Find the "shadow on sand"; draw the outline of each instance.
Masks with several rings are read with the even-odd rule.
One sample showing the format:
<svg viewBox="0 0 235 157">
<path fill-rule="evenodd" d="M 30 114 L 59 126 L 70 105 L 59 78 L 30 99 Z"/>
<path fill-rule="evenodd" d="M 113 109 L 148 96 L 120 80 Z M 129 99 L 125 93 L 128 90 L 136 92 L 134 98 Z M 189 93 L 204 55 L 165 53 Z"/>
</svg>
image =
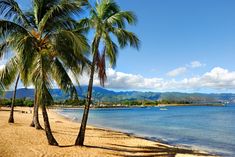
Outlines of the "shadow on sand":
<svg viewBox="0 0 235 157">
<path fill-rule="evenodd" d="M 112 151 L 108 154 L 123 157 L 152 157 L 156 156 L 167 157 L 173 157 L 178 153 L 185 154 L 189 154 L 205 156 L 210 156 L 209 154 L 203 153 L 198 152 L 193 150 L 181 148 L 172 147 L 168 147 L 163 145 L 156 144 L 156 146 L 134 146 L 124 145 L 112 144 L 108 144 L 108 146 L 100 146 L 90 145 L 86 145 L 83 147 L 94 149 L 98 149 Z M 59 146 L 63 148 L 70 147 L 76 147 L 73 145 L 62 145 L 64 146 Z"/>
<path fill-rule="evenodd" d="M 110 146 L 95 146 L 87 145 L 85 146 L 89 148 L 102 149 L 109 150 L 117 152 L 121 153 L 120 154 L 119 156 L 128 157 L 144 157 L 157 156 L 161 156 L 174 157 L 177 153 L 186 154 L 200 155 L 205 156 L 209 156 L 209 154 L 202 153 L 193 151 L 194 150 L 180 148 L 163 146 L 163 145 L 149 146 L 132 146 L 124 145 L 110 144 Z M 115 155 L 117 155 L 116 153 Z"/>
</svg>

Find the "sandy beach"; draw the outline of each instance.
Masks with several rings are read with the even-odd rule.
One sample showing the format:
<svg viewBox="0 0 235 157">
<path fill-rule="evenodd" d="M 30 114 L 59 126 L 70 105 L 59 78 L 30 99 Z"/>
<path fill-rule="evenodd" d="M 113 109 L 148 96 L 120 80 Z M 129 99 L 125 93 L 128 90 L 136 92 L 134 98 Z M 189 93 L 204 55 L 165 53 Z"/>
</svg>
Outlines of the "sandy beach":
<svg viewBox="0 0 235 157">
<path fill-rule="evenodd" d="M 32 118 L 31 108 L 23 108 L 17 107 L 14 116 L 15 120 L 15 124 L 8 124 L 9 108 L 2 108 L 0 110 L 0 157 L 101 157 L 111 157 L 115 156 L 132 157 L 169 156 L 178 156 L 176 157 L 185 156 L 212 156 L 205 152 L 183 148 L 179 148 L 165 144 L 135 137 L 130 135 L 119 132 L 101 129 L 90 126 L 88 126 L 85 139 L 85 146 L 83 147 L 73 146 L 75 140 L 79 129 L 79 123 L 73 122 L 61 116 L 50 110 L 48 112 L 53 133 L 60 146 L 61 147 L 49 146 L 44 131 L 42 130 L 37 130 L 29 126 L 31 122 Z M 42 117 L 41 112 L 39 115 L 42 126 L 43 126 Z"/>
</svg>

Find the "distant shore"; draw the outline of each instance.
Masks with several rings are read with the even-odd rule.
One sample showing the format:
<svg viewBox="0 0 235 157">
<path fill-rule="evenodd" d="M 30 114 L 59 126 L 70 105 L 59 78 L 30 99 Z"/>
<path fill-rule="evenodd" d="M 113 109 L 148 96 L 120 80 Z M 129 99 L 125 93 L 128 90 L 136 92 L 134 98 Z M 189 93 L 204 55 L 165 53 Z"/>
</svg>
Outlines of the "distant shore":
<svg viewBox="0 0 235 157">
<path fill-rule="evenodd" d="M 155 104 L 151 105 L 152 104 L 148 105 L 129 105 L 131 106 L 125 105 L 91 105 L 91 108 L 117 108 L 115 109 L 124 108 L 138 108 L 155 107 L 165 107 L 176 106 L 174 107 L 180 106 L 178 107 L 183 106 L 214 106 L 216 107 L 221 106 L 221 107 L 225 106 L 225 104 L 213 103 L 202 103 L 198 104 L 200 103 L 195 104 L 197 103 L 193 103 L 191 104 L 163 104 L 153 105 Z M 84 107 L 85 106 L 81 106 L 65 105 L 56 105 L 49 107 L 52 108 L 60 108 L 77 109 L 83 109 Z"/>
<path fill-rule="evenodd" d="M 205 104 L 201 103 L 197 103 L 199 104 L 193 103 L 191 104 L 158 104 L 158 107 L 171 106 L 225 106 L 225 104 L 213 103 L 203 103 Z"/>
<path fill-rule="evenodd" d="M 85 147 L 78 147 L 72 146 L 77 135 L 79 127 L 79 123 L 73 122 L 57 114 L 50 109 L 48 111 L 52 130 L 55 137 L 58 141 L 61 147 L 48 146 L 45 134 L 43 130 L 39 131 L 29 126 L 32 119 L 32 108 L 24 107 L 17 107 L 14 115 L 15 117 L 15 124 L 8 124 L 7 122 L 9 114 L 9 108 L 1 107 L 0 112 L 0 156 L 9 157 L 14 156 L 21 157 L 42 156 L 46 157 L 53 156 L 81 156 L 85 157 L 92 156 L 102 156 L 106 157 L 121 156 L 175 156 L 211 156 L 207 153 L 202 151 L 184 148 L 180 148 L 173 146 L 132 136 L 131 134 L 127 134 L 115 131 L 88 126 L 85 141 Z M 40 114 L 40 119 L 42 125 L 42 115 Z"/>
</svg>

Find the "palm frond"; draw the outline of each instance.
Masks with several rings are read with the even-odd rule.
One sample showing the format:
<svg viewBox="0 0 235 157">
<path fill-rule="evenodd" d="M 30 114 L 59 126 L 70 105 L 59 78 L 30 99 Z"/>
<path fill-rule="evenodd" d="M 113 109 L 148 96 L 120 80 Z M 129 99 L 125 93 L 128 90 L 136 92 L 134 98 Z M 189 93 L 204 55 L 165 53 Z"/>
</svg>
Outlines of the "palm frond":
<svg viewBox="0 0 235 157">
<path fill-rule="evenodd" d="M 0 14 L 4 16 L 3 17 L 7 19 L 11 19 L 15 22 L 19 24 L 24 24 L 25 26 L 29 25 L 29 23 L 23 12 L 18 5 L 18 3 L 14 0 L 0 0 Z"/>
<path fill-rule="evenodd" d="M 128 22 L 126 23 L 133 25 L 131 24 L 136 24 L 137 20 L 136 16 L 133 12 L 129 11 L 122 11 L 118 12 L 114 14 L 107 18 L 105 22 L 107 22 L 108 25 L 117 26 L 120 28 L 125 28 L 125 23 Z"/>
<path fill-rule="evenodd" d="M 103 39 L 104 37 L 105 50 L 104 50 L 106 54 L 109 59 L 111 66 L 115 67 L 116 65 L 116 60 L 118 53 L 118 48 L 116 44 L 111 40 L 111 38 L 107 32 L 105 34 L 104 32 Z"/>
<path fill-rule="evenodd" d="M 58 4 L 58 0 L 33 0 L 33 9 L 35 20 L 36 25 L 38 25 L 41 20 L 47 12 L 51 7 Z"/>
<path fill-rule="evenodd" d="M 70 95 L 72 99 L 77 99 L 78 97 L 76 89 L 69 75 L 68 76 L 68 72 L 64 68 L 62 63 L 57 59 L 55 59 L 51 65 L 52 70 L 52 74 L 54 79 L 57 83 L 57 84 L 60 88 L 66 92 L 70 92 Z"/>
<path fill-rule="evenodd" d="M 111 15 L 120 11 L 120 9 L 118 5 L 112 0 L 102 0 L 101 3 L 97 4 L 96 3 L 96 8 L 97 14 L 100 19 L 104 20 Z"/>
<path fill-rule="evenodd" d="M 0 33 L 2 37 L 3 35 L 6 39 L 9 35 L 15 34 L 13 35 L 18 34 L 23 34 L 28 35 L 29 33 L 26 28 L 25 28 L 18 24 L 13 22 L 4 20 L 0 20 Z"/>
<path fill-rule="evenodd" d="M 50 24 L 56 24 L 57 21 L 62 18 L 69 17 L 73 14 L 78 15 L 82 9 L 81 8 L 81 7 L 76 4 L 78 3 L 72 3 L 68 1 L 62 1 L 57 5 L 52 6 L 49 10 L 48 10 L 40 21 L 38 27 L 39 25 L 39 31 L 42 32 L 43 32 L 43 29 L 47 27 L 47 23 Z"/>
<path fill-rule="evenodd" d="M 92 27 L 90 23 L 90 19 L 86 18 L 84 18 L 82 19 L 77 22 L 76 31 L 83 33 L 87 33 L 90 29 Z"/>
<path fill-rule="evenodd" d="M 38 104 L 40 104 L 40 105 L 44 104 L 48 106 L 52 104 L 53 104 L 53 98 L 49 90 L 49 89 L 44 81 L 46 80 L 41 80 L 41 82 L 38 86 L 37 84 L 37 96 Z"/>
<path fill-rule="evenodd" d="M 30 36 L 25 36 L 22 38 L 20 38 L 17 40 L 16 41 L 15 49 L 19 57 L 19 64 L 18 68 L 20 69 L 21 77 L 24 85 L 26 86 L 29 84 L 30 80 L 29 81 L 30 73 L 30 68 L 32 68 L 33 62 L 35 57 L 37 53 L 36 46 L 35 47 L 36 42 L 35 38 Z"/>
<path fill-rule="evenodd" d="M 16 56 L 12 58 L 5 64 L 5 66 L 4 67 L 0 69 L 0 83 L 1 81 L 3 85 L 7 88 L 9 88 L 9 86 L 13 83 L 14 83 L 15 80 L 18 73 L 18 68 L 17 70 L 18 66 L 17 68 L 18 62 L 17 64 L 18 60 Z"/>
<path fill-rule="evenodd" d="M 88 51 L 89 47 L 89 46 L 84 35 L 78 32 L 74 32 L 65 30 L 61 30 L 61 31 L 54 35 L 54 48 L 57 53 L 58 53 L 59 57 L 63 62 L 65 65 L 69 66 L 69 68 L 73 69 L 74 67 L 78 67 L 78 65 L 83 65 L 87 64 L 87 60 L 85 56 Z"/>
<path fill-rule="evenodd" d="M 127 31 L 123 29 L 117 28 L 112 28 L 114 29 L 110 31 L 114 34 L 115 34 L 116 38 L 117 36 L 118 42 L 121 48 L 123 48 L 127 46 L 128 44 L 132 47 L 137 48 L 135 49 L 139 49 L 140 42 L 138 38 L 134 33 Z"/>
<path fill-rule="evenodd" d="M 2 42 L 1 44 L 0 42 L 0 60 L 4 55 L 5 54 L 9 51 L 7 51 L 8 49 L 8 44 L 10 43 L 6 42 Z"/>
<path fill-rule="evenodd" d="M 32 73 L 31 74 L 32 81 L 33 83 L 37 88 L 38 102 L 41 106 L 42 104 L 47 105 L 51 105 L 53 102 L 53 98 L 49 90 L 50 89 L 52 88 L 52 80 L 50 77 L 51 70 L 50 66 L 51 64 L 51 60 L 46 56 L 47 52 L 42 52 L 37 54 L 34 60 Z"/>
<path fill-rule="evenodd" d="M 35 29 L 36 31 L 37 27 L 34 14 L 31 10 L 28 11 L 24 12 L 25 16 L 26 17 L 31 28 L 28 29 Z"/>
<path fill-rule="evenodd" d="M 43 31 L 44 33 L 49 34 L 57 33 L 59 29 L 60 30 L 66 30 L 75 31 L 73 30 L 77 29 L 77 21 L 70 17 L 61 17 L 63 18 L 54 19 L 54 21 L 52 22 L 48 22 L 46 25 L 46 26 Z"/>
</svg>

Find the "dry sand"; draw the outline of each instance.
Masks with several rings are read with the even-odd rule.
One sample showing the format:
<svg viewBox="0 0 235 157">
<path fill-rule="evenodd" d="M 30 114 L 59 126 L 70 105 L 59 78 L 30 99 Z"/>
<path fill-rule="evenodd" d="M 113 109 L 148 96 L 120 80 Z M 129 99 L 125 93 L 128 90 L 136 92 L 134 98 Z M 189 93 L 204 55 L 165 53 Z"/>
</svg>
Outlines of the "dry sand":
<svg viewBox="0 0 235 157">
<path fill-rule="evenodd" d="M 35 128 L 29 127 L 32 119 L 32 113 L 30 113 L 31 108 L 21 108 L 17 107 L 14 116 L 15 120 L 15 124 L 9 124 L 7 123 L 9 115 L 9 109 L 5 108 L 0 108 L 0 157 L 111 157 L 115 156 L 132 157 L 168 156 L 191 156 L 209 156 L 205 152 L 179 148 L 157 142 L 150 141 L 145 139 L 134 137 L 124 133 L 101 129 L 89 126 L 88 126 L 85 139 L 85 147 L 73 146 L 73 145 L 77 135 L 80 124 L 76 123 L 64 118 L 49 110 L 48 112 L 53 133 L 60 146 L 61 147 L 49 146 L 44 132 L 43 130 L 36 130 Z M 40 113 L 40 120 L 43 127 L 42 115 Z M 22 111 L 26 111 L 28 113 L 22 113 Z"/>
</svg>

